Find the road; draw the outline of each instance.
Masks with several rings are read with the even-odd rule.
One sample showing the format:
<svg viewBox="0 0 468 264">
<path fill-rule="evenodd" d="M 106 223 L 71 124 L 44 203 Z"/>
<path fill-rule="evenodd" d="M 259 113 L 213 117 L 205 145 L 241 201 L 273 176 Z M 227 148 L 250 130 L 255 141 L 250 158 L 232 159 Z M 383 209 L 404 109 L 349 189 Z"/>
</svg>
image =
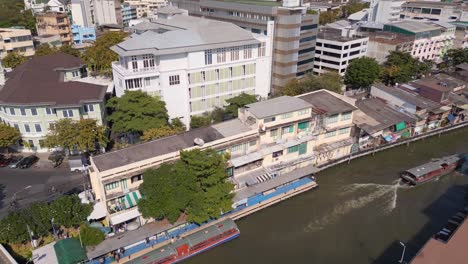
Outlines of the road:
<svg viewBox="0 0 468 264">
<path fill-rule="evenodd" d="M 34 167 L 27 169 L 22 169 L 0 168 L 0 219 L 6 216 L 12 209 L 10 204 L 13 200 L 14 194 L 17 193 L 16 200 L 19 207 L 23 208 L 33 202 L 40 201 L 50 201 L 65 193 L 75 192 L 79 192 L 83 190 L 83 186 L 84 176 L 80 173 L 70 172 L 65 163 L 58 168 L 52 168 L 51 163 L 42 158 Z M 55 192 L 50 191 L 53 185 Z"/>
</svg>

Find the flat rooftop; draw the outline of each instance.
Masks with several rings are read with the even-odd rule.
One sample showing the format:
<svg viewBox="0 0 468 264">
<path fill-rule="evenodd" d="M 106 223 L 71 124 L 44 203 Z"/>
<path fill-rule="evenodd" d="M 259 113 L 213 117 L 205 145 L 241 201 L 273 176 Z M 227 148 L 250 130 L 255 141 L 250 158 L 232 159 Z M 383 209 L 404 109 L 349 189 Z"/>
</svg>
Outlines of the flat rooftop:
<svg viewBox="0 0 468 264">
<path fill-rule="evenodd" d="M 436 30 L 440 30 L 440 27 L 430 23 L 415 21 L 401 21 L 393 23 L 389 24 L 385 24 L 388 26 L 396 27 L 415 33 L 420 33 L 428 31 Z"/>
<path fill-rule="evenodd" d="M 460 5 L 456 3 L 441 2 L 427 1 L 415 1 L 413 2 L 407 2 L 402 5 L 402 7 L 431 7 L 442 8 L 446 6 L 449 7 L 455 7 Z"/>
<path fill-rule="evenodd" d="M 257 118 L 262 118 L 269 117 L 301 110 L 313 107 L 309 103 L 305 102 L 305 101 L 295 97 L 286 96 L 282 96 L 268 100 L 262 101 L 246 105 L 245 108 Z"/>
<path fill-rule="evenodd" d="M 323 114 L 330 115 L 356 110 L 357 108 L 335 96 L 331 92 L 324 90 L 321 90 L 312 92 L 297 97 L 313 105 L 312 109 L 315 113 L 319 114 Z"/>
<path fill-rule="evenodd" d="M 267 6 L 282 6 L 282 2 L 263 0 L 218 0 L 216 1 L 227 2 L 232 2 L 242 4 L 254 5 Z"/>
<path fill-rule="evenodd" d="M 416 121 L 416 119 L 392 109 L 379 99 L 373 98 L 372 99 L 360 100 L 356 101 L 356 106 L 362 111 L 357 111 L 354 117 L 354 123 L 366 132 L 371 135 L 385 129 L 402 122 L 412 123 Z"/>
<path fill-rule="evenodd" d="M 250 128 L 241 123 L 239 119 L 235 119 L 230 121 L 225 122 L 206 127 L 198 128 L 182 133 L 131 146 L 123 149 L 117 150 L 92 157 L 94 163 L 99 171 L 103 171 L 123 166 L 162 155 L 167 154 L 195 146 L 194 142 L 195 138 L 200 138 L 206 143 L 250 131 Z"/>
<path fill-rule="evenodd" d="M 425 245 L 422 249 L 411 262 L 411 264 L 466 264 L 468 259 L 468 252 L 467 248 L 468 242 L 468 220 L 465 220 L 454 234 L 447 243 L 431 238 Z"/>
</svg>

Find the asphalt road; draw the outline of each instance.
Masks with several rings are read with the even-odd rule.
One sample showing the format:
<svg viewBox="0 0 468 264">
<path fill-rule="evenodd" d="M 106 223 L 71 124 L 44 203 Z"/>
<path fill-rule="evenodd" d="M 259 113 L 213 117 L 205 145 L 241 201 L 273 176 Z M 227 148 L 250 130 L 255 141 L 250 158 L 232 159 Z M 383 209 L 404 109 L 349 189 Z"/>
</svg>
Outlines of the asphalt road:
<svg viewBox="0 0 468 264">
<path fill-rule="evenodd" d="M 80 173 L 70 172 L 65 161 L 59 168 L 53 168 L 49 161 L 42 159 L 30 169 L 22 169 L 0 168 L 0 219 L 6 216 L 13 209 L 11 203 L 14 199 L 14 195 L 16 192 L 16 203 L 19 208 L 23 208 L 33 202 L 40 201 L 51 201 L 66 193 L 77 193 L 82 191 L 85 177 Z"/>
</svg>

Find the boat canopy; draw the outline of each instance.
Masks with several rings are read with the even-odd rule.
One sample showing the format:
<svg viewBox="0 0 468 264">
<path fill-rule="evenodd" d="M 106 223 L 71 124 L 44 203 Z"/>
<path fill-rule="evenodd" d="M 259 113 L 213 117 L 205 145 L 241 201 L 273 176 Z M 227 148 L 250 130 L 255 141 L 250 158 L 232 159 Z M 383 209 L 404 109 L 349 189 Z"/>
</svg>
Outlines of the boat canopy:
<svg viewBox="0 0 468 264">
<path fill-rule="evenodd" d="M 452 164 L 457 163 L 460 159 L 458 155 L 454 155 L 450 156 L 444 157 L 443 158 L 429 162 L 425 164 L 419 166 L 405 171 L 417 177 L 420 177 L 425 175 L 430 172 L 435 170 L 440 169 L 443 164 L 448 164 L 448 165 Z"/>
</svg>

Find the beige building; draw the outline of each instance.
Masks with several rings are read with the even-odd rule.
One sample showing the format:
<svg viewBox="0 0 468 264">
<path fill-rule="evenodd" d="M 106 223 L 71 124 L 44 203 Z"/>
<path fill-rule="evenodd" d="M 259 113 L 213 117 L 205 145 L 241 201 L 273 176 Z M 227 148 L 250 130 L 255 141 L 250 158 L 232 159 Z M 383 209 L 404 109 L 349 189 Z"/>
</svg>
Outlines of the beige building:
<svg viewBox="0 0 468 264">
<path fill-rule="evenodd" d="M 137 18 L 148 17 L 150 17 L 157 13 L 157 10 L 167 5 L 167 1 L 165 0 L 130 0 L 124 2 L 131 6 L 136 8 L 137 16 Z"/>
<path fill-rule="evenodd" d="M 0 59 L 3 59 L 8 53 L 13 52 L 17 52 L 25 56 L 31 56 L 35 54 L 35 52 L 31 34 L 31 31 L 27 29 L 3 28 L 0 28 Z"/>
<path fill-rule="evenodd" d="M 55 122 L 64 118 L 79 120 L 83 118 L 89 118 L 96 119 L 98 124 L 102 125 L 105 121 L 104 114 L 104 102 L 107 86 L 93 84 L 87 77 L 86 67 L 82 60 L 67 54 L 54 54 L 46 56 L 34 57 L 16 68 L 9 74 L 4 86 L 0 90 L 0 121 L 18 129 L 21 134 L 22 139 L 17 146 L 19 151 L 34 151 L 43 152 L 48 150 L 43 144 L 43 140 Z"/>
<path fill-rule="evenodd" d="M 284 96 L 248 105 L 239 110 L 239 118 L 210 126 L 191 130 L 181 134 L 167 137 L 92 157 L 90 170 L 90 178 L 95 197 L 107 210 L 107 219 L 111 225 L 144 221 L 136 205 L 141 196 L 138 190 L 139 185 L 143 182 L 143 174 L 146 169 L 157 167 L 163 163 L 179 160 L 179 150 L 202 149 L 212 148 L 221 153 L 229 153 L 231 157 L 227 171 L 231 182 L 236 185 L 236 192 L 255 188 L 272 189 L 270 180 L 279 178 L 297 169 L 325 163 L 331 160 L 349 155 L 353 143 L 350 135 L 355 107 L 341 99 L 339 95 L 323 90 L 295 97 Z"/>
<path fill-rule="evenodd" d="M 59 35 L 61 40 L 62 44 L 67 44 L 71 45 L 72 43 L 71 24 L 68 16 L 66 13 L 50 12 L 42 13 L 36 15 L 36 24 L 37 32 L 39 36 Z"/>
</svg>

